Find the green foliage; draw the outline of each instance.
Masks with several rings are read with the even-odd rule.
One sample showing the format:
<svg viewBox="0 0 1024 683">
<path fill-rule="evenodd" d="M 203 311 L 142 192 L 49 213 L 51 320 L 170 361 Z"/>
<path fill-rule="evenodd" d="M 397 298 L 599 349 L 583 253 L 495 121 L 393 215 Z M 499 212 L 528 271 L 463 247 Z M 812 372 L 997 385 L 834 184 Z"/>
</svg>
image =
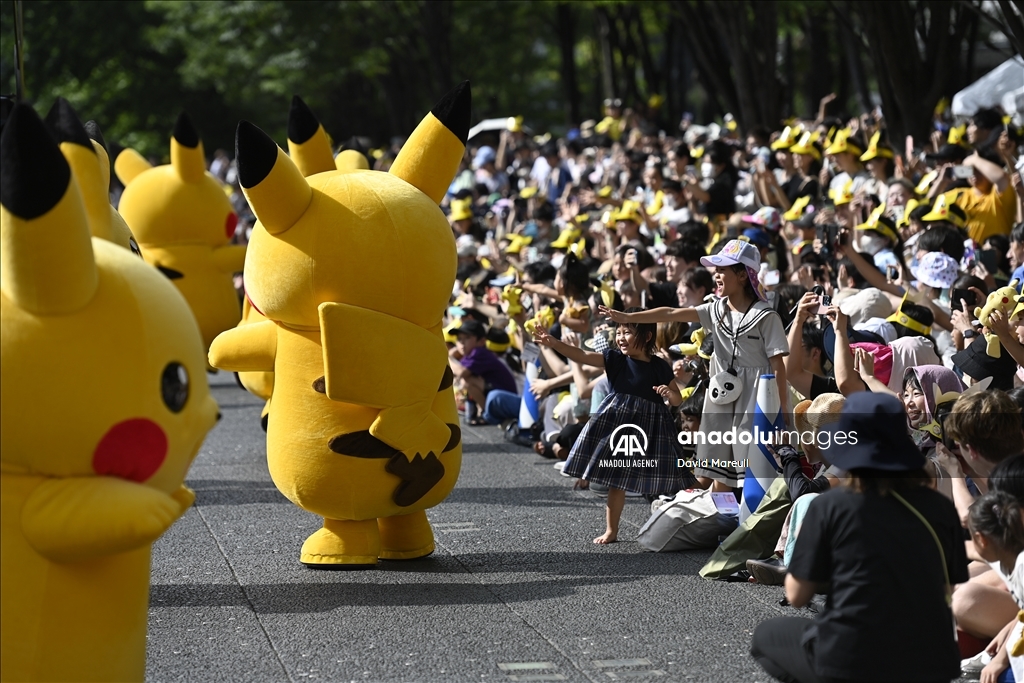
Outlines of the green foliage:
<svg viewBox="0 0 1024 683">
<path fill-rule="evenodd" d="M 538 2 L 443 0 L 342 1 L 164 0 L 98 2 L 38 0 L 24 3 L 26 95 L 44 112 L 58 95 L 66 97 L 85 119 L 96 119 L 109 140 L 132 146 L 148 156 L 166 158 L 168 135 L 180 110 L 188 111 L 199 128 L 208 151 L 232 147 L 237 120 L 250 119 L 284 144 L 289 97 L 297 93 L 313 108 L 337 142 L 358 134 L 385 145 L 392 135 L 406 135 L 441 94 L 464 78 L 473 81 L 474 119 L 522 115 L 533 129 L 563 131 L 573 119 L 599 118 L 601 99 L 614 94 L 635 107 L 656 94 L 666 98 L 660 122 L 670 129 L 683 111 L 694 111 L 702 122 L 732 111 L 745 126 L 762 123 L 775 127 L 787 115 L 814 116 L 819 98 L 831 91 L 839 92 L 834 113 L 857 113 L 879 90 L 889 111 L 901 95 L 890 84 L 902 76 L 891 65 L 915 67 L 902 81 L 916 84 L 931 68 L 931 57 L 914 64 L 898 46 L 914 43 L 913 25 L 891 28 L 889 56 L 864 37 L 864 25 L 881 34 L 895 25 L 885 13 L 916 12 L 917 2 L 827 4 L 800 0 L 767 0 L 727 5 L 699 0 Z M 903 105 L 891 122 L 920 119 L 938 96 L 950 94 L 970 80 L 964 73 L 935 83 Z M 0 0 L 0 89 L 13 93 L 13 2 Z"/>
</svg>

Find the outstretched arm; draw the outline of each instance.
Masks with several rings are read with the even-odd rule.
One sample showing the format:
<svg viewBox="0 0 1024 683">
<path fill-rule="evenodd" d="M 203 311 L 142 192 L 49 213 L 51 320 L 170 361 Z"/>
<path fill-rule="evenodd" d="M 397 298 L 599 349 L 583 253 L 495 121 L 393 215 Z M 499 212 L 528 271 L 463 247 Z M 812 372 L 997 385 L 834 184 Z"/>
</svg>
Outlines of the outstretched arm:
<svg viewBox="0 0 1024 683">
<path fill-rule="evenodd" d="M 586 351 L 578 347 L 572 346 L 554 338 L 545 330 L 538 327 L 534 333 L 534 341 L 543 346 L 553 349 L 570 360 L 579 363 L 599 367 L 604 367 L 604 358 L 602 354 Z"/>
<path fill-rule="evenodd" d="M 609 309 L 603 306 L 599 306 L 599 314 L 607 317 L 617 323 L 646 323 L 669 322 L 699 322 L 699 316 L 695 308 L 678 308 L 664 307 L 633 313 L 626 313 Z"/>
</svg>

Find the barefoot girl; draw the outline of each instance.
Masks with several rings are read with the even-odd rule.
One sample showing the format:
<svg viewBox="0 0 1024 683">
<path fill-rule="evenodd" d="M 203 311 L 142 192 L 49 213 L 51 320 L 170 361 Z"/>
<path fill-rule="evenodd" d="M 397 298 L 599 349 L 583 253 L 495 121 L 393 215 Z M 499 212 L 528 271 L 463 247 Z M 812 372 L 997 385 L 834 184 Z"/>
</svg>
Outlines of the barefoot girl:
<svg viewBox="0 0 1024 683">
<path fill-rule="evenodd" d="M 600 313 L 619 323 L 698 322 L 715 338 L 710 371 L 711 383 L 706 395 L 701 427 L 704 434 L 751 431 L 753 424 L 758 381 L 761 374 L 774 373 L 780 392 L 780 406 L 783 416 L 788 414 L 785 367 L 783 359 L 790 351 L 780 316 L 767 304 L 764 290 L 758 280 L 760 256 L 756 247 L 748 242 L 732 239 L 717 255 L 702 257 L 701 264 L 714 270 L 717 300 L 692 308 L 661 308 L 635 313 L 624 313 L 601 308 Z M 721 443 L 698 442 L 696 456 L 700 460 L 741 461 L 747 457 L 748 445 Z M 696 476 L 714 479 L 713 490 L 722 491 L 739 486 L 745 471 L 739 467 L 718 466 L 695 469 Z"/>
<path fill-rule="evenodd" d="M 655 324 L 624 324 L 617 327 L 614 346 L 602 354 L 583 350 L 554 339 L 544 330 L 537 330 L 534 337 L 537 343 L 551 348 L 577 363 L 605 368 L 611 390 L 584 428 L 571 451 L 563 471 L 566 475 L 609 486 L 605 533 L 594 539 L 594 543 L 604 544 L 616 542 L 626 491 L 650 494 L 675 493 L 696 483 L 688 469 L 676 467 L 682 455 L 673 418 L 664 401 L 678 407 L 682 399 L 671 368 L 667 362 L 653 355 L 656 331 Z M 616 449 L 620 438 L 636 436 L 642 447 L 646 440 L 645 453 L 625 453 Z M 613 444 L 613 431 L 624 425 L 631 425 L 619 431 Z M 632 425 L 644 431 L 642 437 Z"/>
</svg>

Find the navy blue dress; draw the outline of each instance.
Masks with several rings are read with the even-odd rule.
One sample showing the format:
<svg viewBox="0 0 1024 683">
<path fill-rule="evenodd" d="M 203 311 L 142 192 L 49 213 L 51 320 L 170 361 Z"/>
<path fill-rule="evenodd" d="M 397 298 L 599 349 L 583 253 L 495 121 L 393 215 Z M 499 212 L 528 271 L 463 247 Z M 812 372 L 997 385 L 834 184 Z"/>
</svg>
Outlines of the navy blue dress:
<svg viewBox="0 0 1024 683">
<path fill-rule="evenodd" d="M 615 488 L 646 494 L 672 494 L 695 485 L 696 481 L 689 469 L 677 465 L 684 454 L 678 442 L 678 431 L 673 416 L 661 397 L 654 390 L 655 386 L 665 385 L 674 380 L 671 368 L 662 358 L 654 357 L 648 362 L 636 361 L 613 348 L 604 352 L 605 366 L 611 390 L 587 423 L 572 449 L 563 470 L 566 475 Z"/>
</svg>

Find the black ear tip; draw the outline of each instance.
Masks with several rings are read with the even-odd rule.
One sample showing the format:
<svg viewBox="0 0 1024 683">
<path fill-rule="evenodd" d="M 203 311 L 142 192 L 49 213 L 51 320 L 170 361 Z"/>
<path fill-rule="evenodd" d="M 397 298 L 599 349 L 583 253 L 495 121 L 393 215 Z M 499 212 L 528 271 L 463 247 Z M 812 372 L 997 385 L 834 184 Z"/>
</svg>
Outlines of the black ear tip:
<svg viewBox="0 0 1024 683">
<path fill-rule="evenodd" d="M 320 126 L 320 122 L 309 107 L 299 96 L 295 95 L 292 99 L 288 122 L 288 139 L 295 144 L 302 144 L 309 140 L 316 132 Z"/>
<path fill-rule="evenodd" d="M 430 112 L 444 125 L 465 145 L 467 141 L 470 125 L 472 100 L 470 83 L 467 79 L 458 85 L 438 101 Z"/>
<path fill-rule="evenodd" d="M 183 111 L 179 116 L 175 124 L 172 135 L 177 142 L 185 147 L 194 148 L 198 147 L 200 141 L 198 133 L 190 118 L 187 113 Z"/>
<path fill-rule="evenodd" d="M 51 133 L 33 109 L 29 105 L 19 104 L 13 108 L 0 137 L 0 203 L 13 214 L 23 219 L 30 220 L 43 215 L 55 206 L 65 194 L 71 178 L 70 168 Z"/>
<path fill-rule="evenodd" d="M 99 126 L 96 121 L 91 120 L 84 123 L 84 128 L 90 139 L 98 143 L 104 150 L 108 150 L 108 148 Z"/>
<path fill-rule="evenodd" d="M 235 141 L 235 156 L 240 186 L 247 189 L 254 187 L 264 180 L 273 168 L 278 156 L 278 146 L 270 137 L 259 128 L 250 122 L 243 120 L 237 125 Z"/>
<path fill-rule="evenodd" d="M 94 152 L 89 138 L 77 114 L 69 102 L 64 97 L 59 97 L 52 106 L 46 117 L 46 123 L 50 128 L 59 143 L 68 142 L 80 145 Z"/>
</svg>

